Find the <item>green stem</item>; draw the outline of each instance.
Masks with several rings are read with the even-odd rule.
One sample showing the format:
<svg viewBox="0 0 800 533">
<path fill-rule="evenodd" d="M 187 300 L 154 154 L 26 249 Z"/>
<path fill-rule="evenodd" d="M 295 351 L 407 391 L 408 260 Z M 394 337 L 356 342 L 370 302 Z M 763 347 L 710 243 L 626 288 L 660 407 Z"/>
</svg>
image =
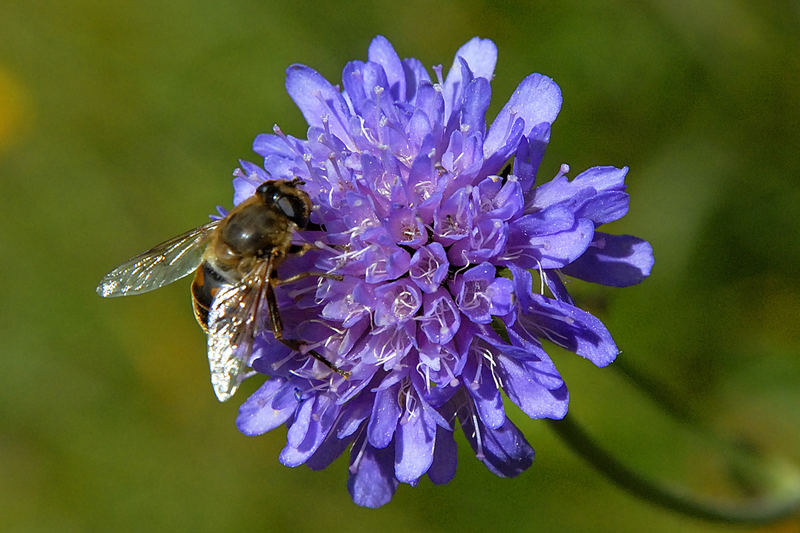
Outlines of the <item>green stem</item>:
<svg viewBox="0 0 800 533">
<path fill-rule="evenodd" d="M 575 420 L 570 414 L 564 420 L 548 421 L 560 438 L 602 474 L 623 489 L 638 497 L 660 506 L 689 516 L 717 522 L 747 524 L 763 524 L 777 521 L 794 515 L 800 511 L 800 484 L 795 481 L 789 490 L 782 488 L 771 494 L 743 501 L 730 501 L 714 500 L 691 494 L 688 490 L 665 485 L 650 479 L 630 468 L 601 448 Z"/>
<path fill-rule="evenodd" d="M 763 472 L 754 466 L 756 460 L 763 459 L 756 448 L 745 437 L 711 426 L 706 419 L 681 400 L 682 396 L 669 389 L 665 384 L 628 364 L 629 359 L 619 358 L 613 366 L 614 370 L 619 371 L 638 392 L 658 406 L 680 423 L 690 427 L 693 432 L 703 436 L 707 444 L 714 446 L 728 453 L 729 465 L 734 473 L 733 480 L 744 490 L 751 489 L 755 480 L 763 477 Z"/>
</svg>

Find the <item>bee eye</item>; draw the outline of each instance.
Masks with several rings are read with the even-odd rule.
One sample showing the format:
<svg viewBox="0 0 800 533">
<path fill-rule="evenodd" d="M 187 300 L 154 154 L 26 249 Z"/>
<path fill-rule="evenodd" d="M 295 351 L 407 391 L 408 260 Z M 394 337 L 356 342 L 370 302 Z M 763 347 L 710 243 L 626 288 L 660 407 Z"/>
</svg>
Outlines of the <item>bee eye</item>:
<svg viewBox="0 0 800 533">
<path fill-rule="evenodd" d="M 256 192 L 259 196 L 266 196 L 269 194 L 271 187 L 269 183 L 265 182 L 261 184 L 261 185 L 257 187 Z"/>
<path fill-rule="evenodd" d="M 280 196 L 274 199 L 276 204 L 280 209 L 288 218 L 293 219 L 295 216 L 295 209 L 293 204 L 291 200 L 284 196 Z"/>
<path fill-rule="evenodd" d="M 275 202 L 275 204 L 285 216 L 294 222 L 299 228 L 305 228 L 308 223 L 307 214 L 304 205 L 296 198 L 289 196 L 279 196 Z"/>
</svg>

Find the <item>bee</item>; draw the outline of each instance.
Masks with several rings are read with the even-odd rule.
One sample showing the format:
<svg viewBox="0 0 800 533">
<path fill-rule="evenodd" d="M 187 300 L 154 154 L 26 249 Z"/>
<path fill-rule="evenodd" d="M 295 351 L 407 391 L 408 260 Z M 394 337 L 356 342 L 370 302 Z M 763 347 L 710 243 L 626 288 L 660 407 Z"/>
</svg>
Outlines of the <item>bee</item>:
<svg viewBox="0 0 800 533">
<path fill-rule="evenodd" d="M 285 279 L 278 278 L 277 268 L 286 257 L 293 254 L 300 255 L 312 248 L 311 244 L 298 245 L 292 243 L 293 232 L 308 228 L 312 203 L 307 193 L 298 187 L 305 183 L 297 178 L 290 180 L 268 180 L 257 187 L 255 194 L 235 207 L 222 219 L 213 221 L 164 242 L 122 263 L 103 277 L 95 290 L 101 297 L 116 297 L 143 293 L 162 287 L 194 272 L 191 294 L 195 319 L 207 335 L 207 351 L 213 389 L 219 401 L 228 401 L 248 374 L 247 360 L 252 350 L 254 338 L 263 324 L 265 310 L 275 338 L 291 349 L 315 357 L 333 371 L 349 378 L 349 373 L 340 369 L 299 341 L 285 338 L 275 291 L 276 286 L 297 281 L 310 276 L 341 280 L 341 276 L 335 274 L 304 272 Z"/>
</svg>

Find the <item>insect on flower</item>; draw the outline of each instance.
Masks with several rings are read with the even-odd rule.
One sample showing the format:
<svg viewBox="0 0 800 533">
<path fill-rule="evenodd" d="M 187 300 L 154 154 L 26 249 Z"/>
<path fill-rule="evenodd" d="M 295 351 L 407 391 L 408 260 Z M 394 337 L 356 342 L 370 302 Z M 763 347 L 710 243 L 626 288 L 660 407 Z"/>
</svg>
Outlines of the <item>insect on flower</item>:
<svg viewBox="0 0 800 533">
<path fill-rule="evenodd" d="M 225 218 L 165 243 L 110 272 L 97 289 L 102 296 L 131 294 L 156 288 L 197 270 L 192 290 L 197 319 L 208 333 L 209 358 L 215 391 L 221 400 L 229 398 L 244 379 L 257 372 L 266 380 L 240 407 L 236 427 L 250 437 L 286 425 L 286 445 L 279 455 L 283 465 L 324 469 L 349 449 L 347 488 L 356 504 L 376 508 L 389 502 L 401 482 L 416 486 L 424 475 L 439 485 L 455 476 L 457 459 L 455 433 L 460 428 L 476 456 L 497 476 L 514 477 L 531 466 L 535 451 L 505 411 L 509 401 L 532 419 L 564 417 L 570 397 L 544 342 L 560 346 L 603 368 L 615 360 L 619 348 L 601 320 L 577 306 L 568 291 L 569 277 L 621 288 L 644 281 L 653 266 L 652 246 L 638 236 L 606 234 L 601 227 L 624 216 L 628 209 L 627 167 L 594 166 L 570 179 L 566 163 L 553 175 L 539 167 L 562 103 L 561 90 L 551 78 L 536 73 L 525 76 L 492 122 L 486 121 L 498 48 L 490 40 L 475 38 L 460 47 L 446 76 L 441 66 L 434 67 L 432 76 L 416 58 L 401 59 L 387 39 L 378 35 L 369 45 L 367 61 L 351 61 L 344 67 L 341 85 L 333 85 L 312 68 L 297 64 L 287 68 L 286 89 L 309 124 L 306 139 L 286 134 L 278 126 L 254 139 L 253 148 L 262 162 L 241 161 L 233 180 L 235 208 Z"/>
<path fill-rule="evenodd" d="M 325 273 L 303 272 L 284 279 L 278 277 L 277 268 L 288 255 L 302 255 L 312 248 L 312 244 L 292 244 L 294 231 L 308 228 L 312 200 L 299 186 L 305 183 L 298 178 L 290 180 L 269 180 L 262 183 L 250 198 L 240 203 L 222 219 L 213 221 L 162 243 L 118 266 L 103 277 L 96 290 L 101 297 L 113 297 L 139 294 L 159 288 L 195 272 L 191 288 L 194 313 L 198 323 L 208 335 L 208 358 L 214 392 L 220 401 L 227 401 L 246 377 L 255 334 L 264 322 L 262 314 L 266 308 L 274 337 L 293 350 L 309 354 L 347 378 L 348 374 L 313 350 L 307 350 L 301 341 L 283 338 L 283 328 L 274 289 L 279 285 L 295 282 L 307 277 L 323 277 L 341 281 L 341 276 Z"/>
</svg>

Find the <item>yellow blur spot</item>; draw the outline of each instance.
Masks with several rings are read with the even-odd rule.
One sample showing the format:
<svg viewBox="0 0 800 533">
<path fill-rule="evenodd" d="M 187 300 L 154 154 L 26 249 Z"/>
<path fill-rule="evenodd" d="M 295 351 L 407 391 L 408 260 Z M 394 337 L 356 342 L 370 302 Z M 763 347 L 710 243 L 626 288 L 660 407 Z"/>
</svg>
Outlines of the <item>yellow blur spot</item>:
<svg viewBox="0 0 800 533">
<path fill-rule="evenodd" d="M 14 75 L 0 64 L 0 154 L 22 138 L 30 121 L 30 115 L 29 97 L 22 84 Z"/>
</svg>

